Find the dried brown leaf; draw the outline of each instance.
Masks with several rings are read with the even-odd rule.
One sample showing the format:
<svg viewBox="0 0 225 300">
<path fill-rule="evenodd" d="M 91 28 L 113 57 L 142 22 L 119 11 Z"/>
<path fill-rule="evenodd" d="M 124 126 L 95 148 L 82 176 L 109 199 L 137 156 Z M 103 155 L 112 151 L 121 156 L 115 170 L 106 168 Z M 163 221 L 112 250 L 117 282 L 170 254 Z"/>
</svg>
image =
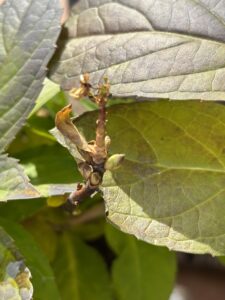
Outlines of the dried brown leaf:
<svg viewBox="0 0 225 300">
<path fill-rule="evenodd" d="M 81 150 L 86 151 L 84 152 L 89 152 L 91 151 L 90 147 L 85 139 L 79 132 L 76 127 L 72 122 L 70 118 L 70 114 L 72 111 L 72 105 L 70 104 L 64 108 L 56 114 L 55 123 L 58 130 L 67 138 Z"/>
</svg>

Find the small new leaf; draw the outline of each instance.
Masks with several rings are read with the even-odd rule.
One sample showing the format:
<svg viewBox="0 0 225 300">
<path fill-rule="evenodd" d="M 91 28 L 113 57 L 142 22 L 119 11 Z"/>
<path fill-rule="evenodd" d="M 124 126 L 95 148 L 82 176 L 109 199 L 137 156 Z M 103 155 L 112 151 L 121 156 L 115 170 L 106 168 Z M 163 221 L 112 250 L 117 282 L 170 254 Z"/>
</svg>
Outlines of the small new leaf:
<svg viewBox="0 0 225 300">
<path fill-rule="evenodd" d="M 116 169 L 120 166 L 123 161 L 125 157 L 125 155 L 123 154 L 116 154 L 111 156 L 107 159 L 107 160 L 104 166 L 105 170 L 109 170 L 111 171 Z"/>
</svg>

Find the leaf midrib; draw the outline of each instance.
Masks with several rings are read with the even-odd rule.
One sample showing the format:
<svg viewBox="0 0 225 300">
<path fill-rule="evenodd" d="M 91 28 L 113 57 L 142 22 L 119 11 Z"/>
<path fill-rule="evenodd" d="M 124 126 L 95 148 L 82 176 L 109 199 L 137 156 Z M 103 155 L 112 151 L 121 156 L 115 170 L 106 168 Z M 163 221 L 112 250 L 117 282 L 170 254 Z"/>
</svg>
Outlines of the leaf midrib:
<svg viewBox="0 0 225 300">
<path fill-rule="evenodd" d="M 190 43 L 193 40 L 199 41 L 203 41 L 210 42 L 219 46 L 224 45 L 225 41 L 225 40 L 221 40 L 210 38 L 210 37 L 194 35 L 189 35 L 185 33 L 181 33 L 170 31 L 157 30 L 153 31 L 141 30 L 140 31 L 136 31 L 132 32 L 132 34 L 140 34 L 138 33 L 145 34 L 153 34 L 151 35 L 158 34 L 162 34 L 170 36 L 177 37 L 185 39 L 189 39 Z M 124 35 L 131 34 L 131 32 L 127 31 L 127 32 L 112 33 L 94 34 L 81 36 L 71 37 L 66 40 L 66 44 L 67 43 L 72 40 L 86 39 L 87 38 L 93 39 L 93 37 L 103 36 L 107 36 L 111 37 Z"/>
</svg>

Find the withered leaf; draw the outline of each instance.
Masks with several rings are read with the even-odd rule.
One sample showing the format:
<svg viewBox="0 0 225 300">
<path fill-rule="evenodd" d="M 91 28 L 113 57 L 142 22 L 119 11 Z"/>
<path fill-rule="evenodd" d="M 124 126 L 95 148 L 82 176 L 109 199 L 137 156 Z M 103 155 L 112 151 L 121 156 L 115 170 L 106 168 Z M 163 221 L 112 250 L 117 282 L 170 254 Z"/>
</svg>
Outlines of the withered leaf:
<svg viewBox="0 0 225 300">
<path fill-rule="evenodd" d="M 77 148 L 86 152 L 90 152 L 91 151 L 90 147 L 85 139 L 79 132 L 76 127 L 72 122 L 70 118 L 70 114 L 72 111 L 72 105 L 70 104 L 64 108 L 56 114 L 55 123 L 58 130 L 62 133 L 64 137 L 68 138 Z"/>
</svg>

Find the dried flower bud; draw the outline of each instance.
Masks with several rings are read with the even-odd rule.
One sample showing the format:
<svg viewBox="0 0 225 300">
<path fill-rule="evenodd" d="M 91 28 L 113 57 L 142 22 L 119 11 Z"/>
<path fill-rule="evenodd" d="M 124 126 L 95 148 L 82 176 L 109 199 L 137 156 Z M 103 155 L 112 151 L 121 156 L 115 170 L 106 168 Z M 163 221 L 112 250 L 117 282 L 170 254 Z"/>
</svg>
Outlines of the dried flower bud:
<svg viewBox="0 0 225 300">
<path fill-rule="evenodd" d="M 93 171 L 93 170 L 92 166 L 86 163 L 87 162 L 83 162 L 79 164 L 78 167 L 79 170 L 82 176 L 87 180 L 90 176 Z"/>
<path fill-rule="evenodd" d="M 109 171 L 117 169 L 121 164 L 123 161 L 125 157 L 125 155 L 123 154 L 115 154 L 108 158 L 106 162 L 105 163 L 104 168 L 107 170 L 111 170 Z"/>
<path fill-rule="evenodd" d="M 83 97 L 87 96 L 87 92 L 85 86 L 82 86 L 78 88 L 74 88 L 70 90 L 69 95 L 74 98 L 77 99 L 79 99 Z"/>
<path fill-rule="evenodd" d="M 90 91 L 91 85 L 89 82 L 89 74 L 84 74 L 80 76 L 80 87 L 78 88 L 73 88 L 69 93 L 70 96 L 76 99 L 80 99 L 81 98 L 86 97 L 88 96 Z"/>
<path fill-rule="evenodd" d="M 89 81 L 90 77 L 88 73 L 84 73 L 86 74 L 82 74 L 80 77 L 80 83 L 84 85 L 85 84 L 89 84 L 90 86 Z"/>
<path fill-rule="evenodd" d="M 102 180 L 102 178 L 98 172 L 93 172 L 91 175 L 89 181 L 90 179 L 90 183 L 92 186 L 96 186 L 100 185 L 100 184 Z"/>
</svg>

